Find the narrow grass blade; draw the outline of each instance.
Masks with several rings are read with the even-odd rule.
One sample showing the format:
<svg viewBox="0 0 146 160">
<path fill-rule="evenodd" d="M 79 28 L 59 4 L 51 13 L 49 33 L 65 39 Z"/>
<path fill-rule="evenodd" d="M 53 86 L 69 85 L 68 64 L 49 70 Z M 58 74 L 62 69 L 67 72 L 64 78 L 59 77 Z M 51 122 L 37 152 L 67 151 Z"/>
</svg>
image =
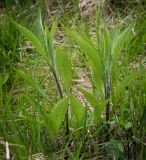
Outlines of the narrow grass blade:
<svg viewBox="0 0 146 160">
<path fill-rule="evenodd" d="M 114 94 L 116 100 L 118 100 L 122 92 L 123 93 L 124 92 L 126 87 L 130 85 L 132 81 L 133 80 L 141 74 L 138 72 L 134 72 L 124 78 L 122 82 L 117 86 L 115 91 Z"/>
</svg>

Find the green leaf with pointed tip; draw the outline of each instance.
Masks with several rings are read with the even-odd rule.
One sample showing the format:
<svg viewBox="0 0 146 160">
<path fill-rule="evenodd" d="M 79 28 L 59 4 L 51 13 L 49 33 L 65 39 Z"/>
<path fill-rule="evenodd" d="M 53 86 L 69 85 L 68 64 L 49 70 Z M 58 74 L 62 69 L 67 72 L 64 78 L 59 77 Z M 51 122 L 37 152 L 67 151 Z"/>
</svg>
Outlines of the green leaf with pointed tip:
<svg viewBox="0 0 146 160">
<path fill-rule="evenodd" d="M 50 63 L 50 67 L 53 68 L 54 68 L 54 59 L 55 53 L 54 46 L 52 40 L 50 40 L 50 34 L 47 27 L 45 27 L 45 32 L 44 30 L 45 34 L 45 47 L 46 53 L 49 59 Z"/>
<path fill-rule="evenodd" d="M 59 47 L 58 47 L 56 51 L 55 58 L 55 66 L 57 73 L 61 79 L 62 84 L 67 91 L 70 92 L 70 88 L 72 83 L 72 75 L 71 66 L 71 62 L 66 53 Z"/>
<path fill-rule="evenodd" d="M 81 103 L 75 96 L 71 95 L 70 96 L 70 103 L 71 109 L 76 118 L 80 125 L 81 123 L 82 122 L 85 110 L 82 104 Z"/>
<path fill-rule="evenodd" d="M 82 36 L 75 31 L 66 30 L 68 31 L 66 32 L 70 35 L 71 39 L 73 39 L 78 46 L 82 49 L 87 56 L 89 60 L 89 64 L 92 69 L 93 81 L 94 82 L 96 87 L 99 92 L 100 96 L 102 93 L 103 77 L 103 71 L 104 73 L 102 63 L 101 59 L 102 60 L 96 48 L 95 49 L 95 44 L 93 44 L 93 42 L 88 38 L 84 36 Z"/>
<path fill-rule="evenodd" d="M 91 63 L 92 69 L 92 79 L 93 85 L 97 88 L 95 89 L 99 92 L 97 94 L 99 95 L 97 96 L 101 98 L 99 99 L 104 99 L 104 94 L 103 89 L 104 85 L 103 81 L 104 83 L 103 78 L 100 77 L 99 71 L 97 67 L 92 64 Z"/>
<path fill-rule="evenodd" d="M 85 89 L 80 86 L 77 87 L 79 91 L 83 94 L 86 99 L 91 105 L 92 106 L 94 107 L 98 105 L 99 103 L 99 102 L 95 96 Z"/>
<path fill-rule="evenodd" d="M 112 39 L 111 41 L 112 36 L 109 29 L 105 28 L 103 34 L 104 35 L 102 44 L 101 45 L 103 44 L 103 51 L 100 52 L 103 52 L 103 57 L 102 61 L 104 65 L 104 70 L 106 74 L 109 73 L 111 73 L 111 68 L 112 64 L 111 66 L 112 62 L 111 55 Z"/>
<path fill-rule="evenodd" d="M 51 129 L 53 129 L 53 133 L 56 134 L 57 134 L 60 127 L 65 117 L 65 115 L 67 111 L 69 104 L 69 98 L 68 96 L 66 97 L 57 103 L 56 103 L 51 112 L 51 116 L 52 124 L 51 124 L 53 128 Z"/>
<path fill-rule="evenodd" d="M 22 78 L 30 85 L 39 93 L 44 97 L 47 99 L 48 99 L 48 96 L 42 87 L 34 78 L 27 74 L 22 71 L 18 70 L 16 70 L 16 73 Z"/>
<path fill-rule="evenodd" d="M 114 64 L 119 56 L 119 55 L 121 51 L 121 50 L 123 47 L 125 43 L 128 39 L 129 36 L 131 32 L 132 25 L 131 25 L 125 29 L 121 34 L 119 30 L 117 30 L 115 31 L 112 43 L 111 53 L 112 57 L 112 63 Z"/>
<path fill-rule="evenodd" d="M 14 22 L 13 22 L 20 32 L 28 39 L 37 50 L 45 59 L 47 59 L 46 54 L 43 47 L 40 42 L 39 40 L 31 31 L 24 27 Z"/>
<path fill-rule="evenodd" d="M 124 153 L 124 147 L 122 142 L 118 142 L 120 143 L 117 143 L 117 146 L 120 152 L 123 153 Z"/>
<path fill-rule="evenodd" d="M 101 103 L 99 103 L 99 102 L 95 96 L 86 90 L 79 86 L 78 85 L 78 89 L 82 94 L 83 92 L 83 94 L 87 100 L 94 108 L 94 123 L 97 124 L 98 124 L 99 121 L 103 112 L 104 112 L 105 107 L 109 101 L 109 99 L 107 100 L 105 100 Z"/>
<path fill-rule="evenodd" d="M 57 27 L 58 23 L 57 24 L 58 19 L 57 17 L 55 21 L 53 21 L 53 22 L 50 33 L 50 40 L 54 40 L 52 39 L 54 38 Z"/>
<path fill-rule="evenodd" d="M 98 125 L 98 123 L 101 117 L 103 112 L 104 112 L 105 108 L 109 101 L 109 99 L 106 100 L 104 100 L 100 105 L 99 103 L 96 107 L 95 105 L 94 112 L 94 123 Z"/>
<path fill-rule="evenodd" d="M 35 22 L 34 25 L 33 32 L 37 38 L 40 42 L 44 49 L 45 45 L 45 36 L 44 32 L 45 34 L 42 21 L 41 11 L 39 11 L 38 17 L 37 17 Z"/>
<path fill-rule="evenodd" d="M 90 40 L 90 43 L 84 39 L 84 35 L 83 37 L 78 33 L 76 31 L 72 31 L 68 30 L 67 31 L 70 36 L 72 40 L 73 39 L 77 45 L 81 48 L 88 57 L 91 62 L 96 66 L 98 66 L 98 69 L 101 70 L 101 66 L 100 57 L 97 52 L 96 48 L 94 46 L 96 45 L 92 44 L 94 45 L 91 45 L 92 42 Z"/>
</svg>

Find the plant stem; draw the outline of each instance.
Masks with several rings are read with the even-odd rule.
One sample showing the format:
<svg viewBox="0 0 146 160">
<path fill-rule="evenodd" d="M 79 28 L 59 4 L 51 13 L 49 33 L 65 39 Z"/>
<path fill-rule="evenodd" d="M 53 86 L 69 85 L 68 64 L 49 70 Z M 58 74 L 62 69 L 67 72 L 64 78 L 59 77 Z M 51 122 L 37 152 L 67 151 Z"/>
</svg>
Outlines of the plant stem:
<svg viewBox="0 0 146 160">
<path fill-rule="evenodd" d="M 86 128 L 87 114 L 87 109 L 88 105 L 87 107 L 87 102 L 85 102 L 85 112 L 83 126 L 84 127 L 83 130 L 82 141 L 81 154 L 83 152 L 84 154 L 85 146 L 85 142 L 86 132 Z"/>
<path fill-rule="evenodd" d="M 61 87 L 57 76 L 56 72 L 52 70 L 52 73 L 54 77 L 56 83 L 59 93 L 61 99 L 63 99 L 63 95 Z"/>
<path fill-rule="evenodd" d="M 109 131 L 110 127 L 109 121 L 110 115 L 110 102 L 108 102 L 108 104 L 106 106 L 106 129 L 105 133 L 106 133 L 105 141 L 109 141 L 110 137 Z M 111 84 L 111 78 L 107 73 L 107 79 L 105 89 L 105 99 L 109 99 L 110 98 Z"/>
<path fill-rule="evenodd" d="M 56 73 L 55 70 L 52 69 L 52 73 L 54 77 L 56 83 L 59 93 L 61 99 L 63 99 L 63 95 L 61 87 Z M 69 134 L 69 129 L 68 116 L 68 109 L 65 116 L 65 134 L 67 137 L 67 141 L 69 137 L 68 138 Z"/>
</svg>

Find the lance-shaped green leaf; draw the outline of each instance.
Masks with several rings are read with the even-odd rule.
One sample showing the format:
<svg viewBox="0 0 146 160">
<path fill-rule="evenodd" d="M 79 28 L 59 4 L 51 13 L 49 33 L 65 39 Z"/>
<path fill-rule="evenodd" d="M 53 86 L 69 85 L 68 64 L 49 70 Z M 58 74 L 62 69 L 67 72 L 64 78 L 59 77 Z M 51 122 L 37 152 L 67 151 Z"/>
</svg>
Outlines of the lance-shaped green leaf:
<svg viewBox="0 0 146 160">
<path fill-rule="evenodd" d="M 100 76 L 99 71 L 97 67 L 92 64 L 91 63 L 92 69 L 92 80 L 93 84 L 96 88 L 98 92 L 98 97 L 100 97 L 100 99 L 104 99 L 104 94 L 103 90 L 104 82 L 103 84 L 104 80 L 103 82 L 104 78 L 105 77 L 100 77 L 101 75 Z"/>
<path fill-rule="evenodd" d="M 102 44 L 104 44 L 103 51 L 103 57 L 102 61 L 104 65 L 104 71 L 106 75 L 108 73 L 109 74 L 111 73 L 112 61 L 111 51 L 112 43 L 112 34 L 111 34 L 109 29 L 105 28 L 104 33 L 103 31 L 103 35 L 104 35 Z"/>
<path fill-rule="evenodd" d="M 83 94 L 86 99 L 91 105 L 92 106 L 94 107 L 98 105 L 99 103 L 99 102 L 95 96 L 85 89 L 80 86 L 78 86 L 78 90 Z"/>
<path fill-rule="evenodd" d="M 85 110 L 82 104 L 81 103 L 75 96 L 71 95 L 70 96 L 70 103 L 71 109 L 76 118 L 80 125 L 81 123 L 82 122 L 85 111 Z"/>
<path fill-rule="evenodd" d="M 38 16 L 36 19 L 35 23 L 34 24 L 33 32 L 39 41 L 40 41 L 41 45 L 41 47 L 42 45 L 44 49 L 45 47 L 45 34 L 42 20 L 41 11 L 39 11 Z"/>
<path fill-rule="evenodd" d="M 56 51 L 55 58 L 55 64 L 57 73 L 61 79 L 62 84 L 67 91 L 69 91 L 72 83 L 72 75 L 71 66 L 71 62 L 66 53 L 65 53 L 59 46 Z"/>
<path fill-rule="evenodd" d="M 103 112 L 104 112 L 105 107 L 109 101 L 109 98 L 108 100 L 104 100 L 104 101 L 100 103 L 95 96 L 86 90 L 79 86 L 78 89 L 82 94 L 83 92 L 83 94 L 87 100 L 94 108 L 94 120 L 95 124 L 98 124 L 99 121 Z"/>
<path fill-rule="evenodd" d="M 50 40 L 54 40 L 53 39 L 55 35 L 58 23 L 57 24 L 58 19 L 56 18 L 57 19 L 53 22 L 50 33 L 49 36 L 50 34 Z"/>
<path fill-rule="evenodd" d="M 98 125 L 98 123 L 102 115 L 102 114 L 105 110 L 106 105 L 109 103 L 109 99 L 108 99 L 106 100 L 105 100 L 101 103 L 94 107 L 94 123 Z"/>
<path fill-rule="evenodd" d="M 112 42 L 111 54 L 112 56 L 112 63 L 114 64 L 119 56 L 120 53 L 122 48 L 123 48 L 124 45 L 130 34 L 132 26 L 130 25 L 131 26 L 127 27 L 121 34 L 119 30 L 115 30 L 115 31 Z"/>
<path fill-rule="evenodd" d="M 94 44 L 92 46 L 91 43 L 92 43 L 91 40 L 89 44 L 89 40 L 88 38 L 88 42 L 86 38 L 87 38 L 86 36 L 85 40 L 83 35 L 83 37 L 78 33 L 75 31 L 71 31 L 67 30 L 67 31 L 69 34 L 72 40 L 73 39 L 77 45 L 81 48 L 88 57 L 91 62 L 96 66 L 98 65 L 100 69 L 101 65 L 100 58 L 98 54 L 97 55 L 97 51 Z"/>
<path fill-rule="evenodd" d="M 20 32 L 28 39 L 37 50 L 45 59 L 47 59 L 46 56 L 46 54 L 43 47 L 37 37 L 29 30 L 23 26 L 20 25 L 14 22 L 13 22 Z"/>
<path fill-rule="evenodd" d="M 93 42 L 88 38 L 84 36 L 81 36 L 80 34 L 75 31 L 73 31 L 67 30 L 68 34 L 70 35 L 71 39 L 73 39 L 78 46 L 82 49 L 87 56 L 89 60 L 89 64 L 92 69 L 93 73 L 93 75 L 97 75 L 92 77 L 94 77 L 94 81 L 96 84 L 97 89 L 101 92 L 102 88 L 103 78 L 103 68 L 101 58 L 96 48 L 95 49 L 95 44 L 93 44 Z"/>
<path fill-rule="evenodd" d="M 69 104 L 69 98 L 68 96 L 66 97 L 60 101 L 56 104 L 55 105 L 52 110 L 51 113 L 51 118 L 52 124 L 51 124 L 53 128 L 53 133 L 56 134 L 57 134 L 58 131 L 65 117 L 65 115 L 67 111 Z"/>
<path fill-rule="evenodd" d="M 50 62 L 50 65 L 53 69 L 54 67 L 54 61 L 55 51 L 53 42 L 53 38 L 54 38 L 57 26 L 57 18 L 53 23 L 51 28 L 50 32 L 49 32 L 47 27 L 46 26 L 44 31 L 45 39 L 45 49 L 46 53 L 49 58 Z"/>
<path fill-rule="evenodd" d="M 49 32 L 47 27 L 46 26 L 44 32 L 45 38 L 44 36 L 45 42 L 45 48 L 46 54 L 48 58 L 50 63 L 49 66 L 52 68 L 54 68 L 54 47 L 52 41 L 51 42 Z"/>
<path fill-rule="evenodd" d="M 36 80 L 37 79 L 35 79 L 29 75 L 23 72 L 24 71 L 16 70 L 16 73 L 22 78 L 30 85 L 39 93 L 44 97 L 47 99 L 48 99 L 48 96 L 42 87 Z"/>
</svg>

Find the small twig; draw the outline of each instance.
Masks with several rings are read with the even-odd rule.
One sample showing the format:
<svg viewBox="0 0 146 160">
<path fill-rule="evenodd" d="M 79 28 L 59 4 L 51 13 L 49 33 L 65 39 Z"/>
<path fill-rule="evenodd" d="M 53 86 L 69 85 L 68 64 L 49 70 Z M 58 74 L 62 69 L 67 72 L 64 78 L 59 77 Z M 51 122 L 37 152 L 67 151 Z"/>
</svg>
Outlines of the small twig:
<svg viewBox="0 0 146 160">
<path fill-rule="evenodd" d="M 24 148 L 26 147 L 22 145 L 9 143 L 9 146 L 18 147 Z M 5 145 L 6 147 L 6 142 L 0 140 L 0 144 Z"/>
<path fill-rule="evenodd" d="M 6 160 L 10 160 L 10 156 L 9 145 L 7 141 L 5 145 L 6 147 Z"/>
</svg>

